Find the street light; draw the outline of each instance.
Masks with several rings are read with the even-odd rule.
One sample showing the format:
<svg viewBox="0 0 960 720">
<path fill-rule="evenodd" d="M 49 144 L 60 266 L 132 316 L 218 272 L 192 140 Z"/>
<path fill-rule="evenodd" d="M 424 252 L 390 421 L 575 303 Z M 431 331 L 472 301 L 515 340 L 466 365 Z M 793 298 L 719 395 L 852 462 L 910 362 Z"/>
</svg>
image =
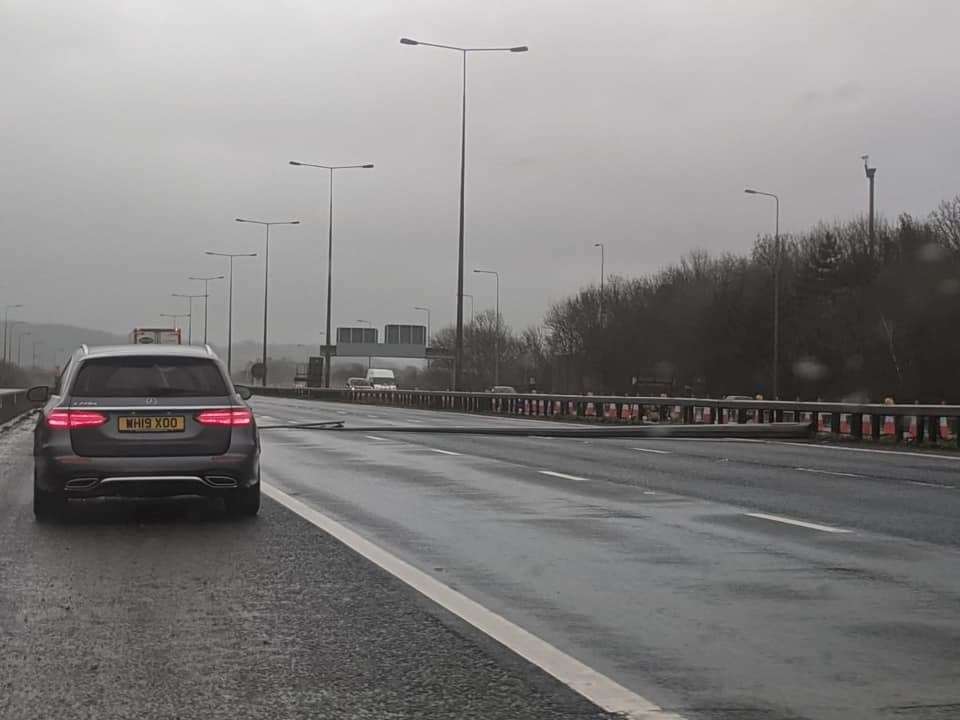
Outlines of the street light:
<svg viewBox="0 0 960 720">
<path fill-rule="evenodd" d="M 596 242 L 593 247 L 599 247 L 601 250 L 601 265 L 600 288 L 599 307 L 600 325 L 603 326 L 604 315 L 603 312 L 604 290 L 605 262 L 605 247 L 603 242 Z"/>
<path fill-rule="evenodd" d="M 192 303 L 194 299 L 204 297 L 206 296 L 202 294 L 192 294 L 172 293 L 171 296 L 174 297 L 183 298 L 188 300 L 188 306 L 189 310 L 188 315 L 188 345 L 192 345 Z"/>
<path fill-rule="evenodd" d="M 466 105 L 466 76 L 467 54 L 473 52 L 509 52 L 516 53 L 529 51 L 527 46 L 466 48 L 455 46 L 423 42 L 407 38 L 401 38 L 400 43 L 406 45 L 420 45 L 456 51 L 462 54 L 462 102 L 459 213 L 458 274 L 457 303 L 457 313 L 454 372 L 454 390 L 459 390 L 461 383 L 463 352 L 463 299 L 464 277 L 464 207 L 465 161 Z"/>
<path fill-rule="evenodd" d="M 160 317 L 171 319 L 173 323 L 174 329 L 180 330 L 179 320 L 182 318 L 189 318 L 189 314 L 178 314 L 160 313 Z"/>
<path fill-rule="evenodd" d="M 204 321 L 203 342 L 206 346 L 208 342 L 208 285 L 209 281 L 214 280 L 223 279 L 226 277 L 222 275 L 218 275 L 216 276 L 190 276 L 188 279 L 196 281 L 200 281 L 204 283 L 204 289 L 203 293 L 204 299 L 204 311 L 203 315 Z"/>
<path fill-rule="evenodd" d="M 360 323 L 364 323 L 368 325 L 368 327 L 372 327 L 372 323 L 368 320 L 358 319 L 353 322 Z M 372 357 L 368 354 L 368 369 L 372 368 Z"/>
<path fill-rule="evenodd" d="M 8 345 L 9 323 L 9 311 L 12 309 L 17 309 L 25 306 L 22 304 L 9 304 L 4 306 L 3 337 L 3 351 L 2 358 L 5 363 L 8 359 Z"/>
<path fill-rule="evenodd" d="M 473 273 L 494 275 L 496 278 L 496 313 L 495 336 L 495 365 L 494 386 L 499 385 L 500 344 L 500 277 L 497 271 L 478 269 L 474 269 Z"/>
<path fill-rule="evenodd" d="M 330 352 L 331 330 L 332 284 L 332 239 L 333 217 L 333 199 L 334 171 L 345 169 L 371 169 L 375 166 L 371 163 L 354 165 L 329 165 L 289 161 L 290 166 L 311 167 L 329 170 L 328 255 L 326 325 L 325 335 L 326 341 L 324 348 L 324 386 L 330 388 L 330 376 L 331 356 Z"/>
<path fill-rule="evenodd" d="M 414 306 L 413 310 L 422 311 L 426 313 L 427 321 L 427 326 L 426 331 L 427 340 L 426 344 L 428 347 L 430 340 L 431 312 L 429 307 Z"/>
<path fill-rule="evenodd" d="M 234 258 L 241 257 L 256 257 L 258 253 L 228 253 L 209 251 L 205 251 L 205 255 L 220 257 L 225 257 L 229 259 L 228 288 L 228 326 L 227 349 L 227 359 L 228 375 L 231 375 L 232 367 L 232 307 L 233 285 L 233 264 Z"/>
<path fill-rule="evenodd" d="M 773 366 L 772 381 L 773 399 L 779 399 L 778 374 L 779 352 L 779 279 L 781 252 L 779 236 L 779 198 L 776 194 L 748 188 L 743 191 L 748 194 L 766 196 L 774 199 L 776 204 L 776 213 L 774 247 L 773 274 L 774 295 L 773 306 Z"/>
<path fill-rule="evenodd" d="M 32 357 L 32 368 L 36 368 L 40 366 L 38 366 L 38 358 L 37 347 L 43 345 L 45 341 L 39 340 L 33 340 L 32 343 L 33 348 Z"/>
<path fill-rule="evenodd" d="M 235 218 L 236 222 L 255 224 L 266 227 L 265 262 L 264 278 L 265 276 L 264 293 L 263 347 L 262 361 L 263 369 L 262 385 L 266 388 L 267 382 L 267 354 L 268 294 L 269 262 L 269 251 L 270 229 L 271 225 L 296 225 L 300 224 L 300 220 L 288 221 L 273 221 L 271 222 L 251 219 Z"/>
<path fill-rule="evenodd" d="M 17 345 L 17 366 L 22 368 L 22 342 L 24 337 L 32 336 L 32 332 L 25 331 L 18 334 L 18 338 Z"/>
</svg>

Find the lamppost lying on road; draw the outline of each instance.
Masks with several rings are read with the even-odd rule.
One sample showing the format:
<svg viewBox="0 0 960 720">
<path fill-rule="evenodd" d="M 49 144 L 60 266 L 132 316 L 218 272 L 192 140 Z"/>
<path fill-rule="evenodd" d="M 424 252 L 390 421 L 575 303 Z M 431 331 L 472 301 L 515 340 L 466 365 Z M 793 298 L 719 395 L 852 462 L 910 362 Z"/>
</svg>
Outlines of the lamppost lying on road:
<svg viewBox="0 0 960 720">
<path fill-rule="evenodd" d="M 192 346 L 192 318 L 193 314 L 192 309 L 192 303 L 194 299 L 204 297 L 206 296 L 202 294 L 192 294 L 172 293 L 171 296 L 186 299 L 188 300 L 188 344 Z"/>
<path fill-rule="evenodd" d="M 330 165 L 289 161 L 290 165 L 324 169 L 329 170 L 328 255 L 326 323 L 325 334 L 326 342 L 324 348 L 324 387 L 330 388 L 330 374 L 331 356 L 330 352 L 331 330 L 332 284 L 332 247 L 334 171 L 346 169 L 371 169 L 375 166 L 371 163 L 354 165 Z"/>
<path fill-rule="evenodd" d="M 232 309 L 233 287 L 233 262 L 235 258 L 242 257 L 256 257 L 258 253 L 229 253 L 209 251 L 205 251 L 205 254 L 210 256 L 225 257 L 229 259 L 228 286 L 228 318 L 227 341 L 227 360 L 228 376 L 232 374 Z"/>
<path fill-rule="evenodd" d="M 216 276 L 200 276 L 202 277 L 192 276 L 187 279 L 196 281 L 200 281 L 204 283 L 204 288 L 203 293 L 204 301 L 203 320 L 204 318 L 203 341 L 204 345 L 208 345 L 208 287 L 209 281 L 223 279 L 226 277 L 222 275 L 218 275 Z"/>
<path fill-rule="evenodd" d="M 500 277 L 497 271 L 478 269 L 474 269 L 473 273 L 494 275 L 496 278 L 496 312 L 495 335 L 495 365 L 494 386 L 499 385 L 500 346 Z"/>
<path fill-rule="evenodd" d="M 300 220 L 286 221 L 265 221 L 240 218 L 235 218 L 236 222 L 246 223 L 259 225 L 265 227 L 266 231 L 264 282 L 264 308 L 263 331 L 263 346 L 262 359 L 263 371 L 262 384 L 265 388 L 267 384 L 267 337 L 268 315 L 268 291 L 269 269 L 269 253 L 270 227 L 273 225 L 296 225 L 300 224 Z"/>
<path fill-rule="evenodd" d="M 3 335 L 3 349 L 2 358 L 4 362 L 8 362 L 8 346 L 9 324 L 9 310 L 25 307 L 23 304 L 9 304 L 4 306 Z"/>
<path fill-rule="evenodd" d="M 456 330 L 454 372 L 454 390 L 460 390 L 463 355 L 463 300 L 464 278 L 464 205 L 465 159 L 466 107 L 466 76 L 467 55 L 472 52 L 509 52 L 516 53 L 529 51 L 527 46 L 470 48 L 423 42 L 407 38 L 401 38 L 400 43 L 406 45 L 420 45 L 456 51 L 462 54 L 462 101 L 459 212 L 458 273 Z"/>
<path fill-rule="evenodd" d="M 773 399 L 779 399 L 778 375 L 779 361 L 779 278 L 780 269 L 781 253 L 779 235 L 779 198 L 776 194 L 748 188 L 743 191 L 748 194 L 764 196 L 774 198 L 776 205 L 776 213 L 774 247 L 773 272 L 774 297 L 773 304 L 773 362 L 772 383 Z"/>
</svg>

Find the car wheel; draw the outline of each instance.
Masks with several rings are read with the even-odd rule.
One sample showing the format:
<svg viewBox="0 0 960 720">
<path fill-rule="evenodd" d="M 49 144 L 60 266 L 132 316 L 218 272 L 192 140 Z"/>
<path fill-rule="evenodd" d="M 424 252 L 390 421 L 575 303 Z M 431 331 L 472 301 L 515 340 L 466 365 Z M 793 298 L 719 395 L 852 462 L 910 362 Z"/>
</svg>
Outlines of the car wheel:
<svg viewBox="0 0 960 720">
<path fill-rule="evenodd" d="M 66 499 L 63 495 L 43 490 L 38 487 L 35 479 L 34 485 L 33 508 L 35 517 L 37 521 L 44 522 L 55 521 L 61 518 L 66 508 Z"/>
<path fill-rule="evenodd" d="M 238 489 L 230 495 L 225 497 L 225 503 L 227 511 L 230 515 L 241 517 L 252 517 L 258 514 L 260 507 L 260 485 L 258 481 L 253 487 Z"/>
</svg>

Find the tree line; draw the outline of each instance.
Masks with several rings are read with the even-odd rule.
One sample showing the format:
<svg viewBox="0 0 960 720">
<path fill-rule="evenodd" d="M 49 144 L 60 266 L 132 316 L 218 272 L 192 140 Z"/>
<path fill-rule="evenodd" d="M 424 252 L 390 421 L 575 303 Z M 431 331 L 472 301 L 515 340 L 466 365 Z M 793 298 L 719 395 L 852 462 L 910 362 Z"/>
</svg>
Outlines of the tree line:
<svg viewBox="0 0 960 720">
<path fill-rule="evenodd" d="M 782 398 L 880 400 L 890 395 L 901 401 L 960 402 L 960 332 L 960 198 L 958 194 L 922 219 L 902 213 L 895 222 L 879 221 L 871 238 L 865 219 L 818 225 L 801 234 L 758 237 L 750 255 L 692 253 L 655 274 L 634 278 L 612 276 L 601 289 L 593 284 L 550 307 L 541 325 L 518 331 L 498 322 L 494 311 L 483 313 L 464 328 L 464 388 L 478 390 L 492 386 L 499 337 L 500 383 L 545 392 L 651 394 L 653 390 L 707 396 L 742 395 L 772 397 L 774 277 L 779 277 L 779 393 Z M 449 387 L 452 361 L 444 358 L 409 379 L 421 387 Z M 454 330 L 448 326 L 432 336 L 432 347 L 443 354 L 453 354 Z"/>
</svg>

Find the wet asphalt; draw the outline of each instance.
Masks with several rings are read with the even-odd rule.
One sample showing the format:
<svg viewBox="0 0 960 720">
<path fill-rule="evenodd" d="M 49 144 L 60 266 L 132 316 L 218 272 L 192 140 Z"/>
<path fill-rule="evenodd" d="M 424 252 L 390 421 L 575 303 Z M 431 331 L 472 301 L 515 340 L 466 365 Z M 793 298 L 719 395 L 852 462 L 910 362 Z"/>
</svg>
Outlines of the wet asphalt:
<svg viewBox="0 0 960 720">
<path fill-rule="evenodd" d="M 31 513 L 31 461 L 28 421 L 0 430 L 0 718 L 11 720 L 89 718 L 177 718 L 601 718 L 608 717 L 573 692 L 439 608 L 268 498 L 258 519 L 239 521 L 228 519 L 220 506 L 202 501 L 96 503 L 73 508 L 62 524 L 36 524 Z"/>
<path fill-rule="evenodd" d="M 391 431 L 405 426 L 527 424 L 535 421 L 265 398 L 253 402 L 261 423 L 284 425 L 330 419 L 382 428 L 375 434 L 276 429 L 264 431 L 264 478 L 661 706 L 690 718 L 865 718 L 960 718 L 960 462 L 957 455 L 864 452 L 805 444 L 683 440 L 596 440 L 408 435 Z"/>
</svg>

